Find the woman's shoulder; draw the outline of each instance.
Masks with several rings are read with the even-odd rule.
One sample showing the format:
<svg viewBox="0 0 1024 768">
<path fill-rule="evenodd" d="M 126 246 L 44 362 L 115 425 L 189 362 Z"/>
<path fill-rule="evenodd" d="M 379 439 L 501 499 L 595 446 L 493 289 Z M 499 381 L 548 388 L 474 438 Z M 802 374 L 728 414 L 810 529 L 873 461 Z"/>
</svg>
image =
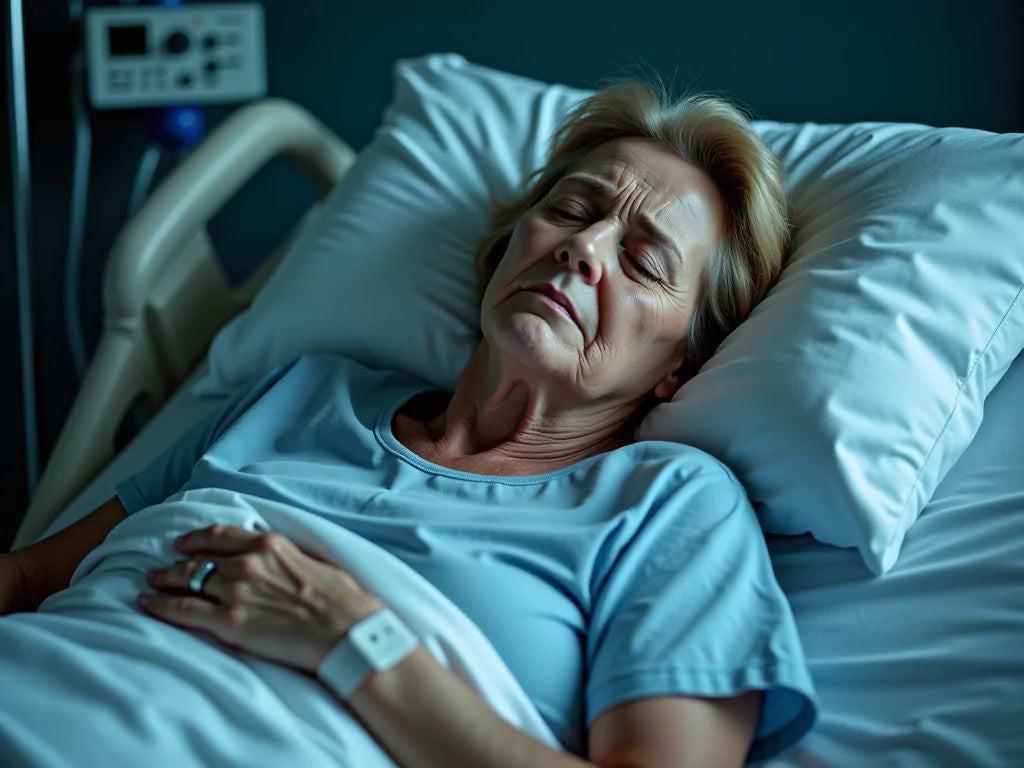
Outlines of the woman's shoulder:
<svg viewBox="0 0 1024 768">
<path fill-rule="evenodd" d="M 633 468 L 628 475 L 630 483 L 643 489 L 645 519 L 649 522 L 657 520 L 676 519 L 682 514 L 692 525 L 699 520 L 712 524 L 728 518 L 752 531 L 760 529 L 746 490 L 729 467 L 709 453 L 690 445 L 665 441 L 641 441 L 626 447 L 632 449 L 631 461 Z"/>
<path fill-rule="evenodd" d="M 431 386 L 412 374 L 385 368 L 377 368 L 351 358 L 331 353 L 309 353 L 295 358 L 291 369 L 300 375 L 332 380 L 349 384 L 370 384 L 377 385 L 394 384 L 402 386 Z"/>
<path fill-rule="evenodd" d="M 694 446 L 677 442 L 654 440 L 633 442 L 622 449 L 632 462 L 646 464 L 667 476 L 675 476 L 680 480 L 690 480 L 701 477 L 731 485 L 740 485 L 734 473 L 728 466 L 711 454 Z"/>
<path fill-rule="evenodd" d="M 317 353 L 303 355 L 293 359 L 278 382 L 279 396 L 291 401 L 300 402 L 306 407 L 323 408 L 329 403 L 340 414 L 351 414 L 363 425 L 373 427 L 381 411 L 432 385 L 404 372 L 374 368 L 356 360 L 334 354 Z"/>
<path fill-rule="evenodd" d="M 631 467 L 630 474 L 635 477 L 639 470 L 646 474 L 648 480 L 672 484 L 685 484 L 691 487 L 713 485 L 722 489 L 728 496 L 745 495 L 745 490 L 730 468 L 711 454 L 686 443 L 663 440 L 642 440 L 632 443 L 613 453 L 621 453 L 625 467 Z"/>
</svg>

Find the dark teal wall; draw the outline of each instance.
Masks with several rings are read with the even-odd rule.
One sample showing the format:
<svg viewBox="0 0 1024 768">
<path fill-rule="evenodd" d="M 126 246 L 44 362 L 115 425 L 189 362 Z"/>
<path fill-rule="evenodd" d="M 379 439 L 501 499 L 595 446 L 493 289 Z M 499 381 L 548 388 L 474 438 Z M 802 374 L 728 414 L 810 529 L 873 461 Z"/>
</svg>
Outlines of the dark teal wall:
<svg viewBox="0 0 1024 768">
<path fill-rule="evenodd" d="M 1017 0 L 870 0 L 843 4 L 788 1 L 705 3 L 662 2 L 566 3 L 533 0 L 514 2 L 336 2 L 332 0 L 267 0 L 266 9 L 270 93 L 304 104 L 358 149 L 369 141 L 390 94 L 390 68 L 394 59 L 434 51 L 456 51 L 476 62 L 574 86 L 595 86 L 605 77 L 655 70 L 678 89 L 713 90 L 735 98 L 757 117 L 787 121 L 836 122 L 886 120 L 975 127 L 999 132 L 1024 131 L 1024 4 Z M 64 330 L 62 294 L 72 156 L 67 63 L 77 33 L 66 20 L 65 3 L 54 0 L 23 0 L 27 18 L 34 201 L 34 243 L 37 382 L 42 458 L 48 455 L 77 387 Z M 105 255 L 123 219 L 136 166 L 146 138 L 139 116 L 124 112 L 93 115 L 93 170 L 81 292 L 87 343 L 92 350 L 100 334 L 100 284 Z M 311 187 L 284 163 L 274 163 L 213 222 L 213 233 L 230 275 L 239 280 L 312 199 Z M 24 475 L 11 242 L 9 235 L 9 187 L 0 192 L 0 240 L 5 256 L 0 279 L 0 351 L 8 362 L 0 391 L 6 438 L 0 451 L 5 520 L 0 516 L 0 549 L 8 542 L 27 502 Z M 220 109 L 208 112 L 212 124 L 227 112 Z"/>
<path fill-rule="evenodd" d="M 304 2 L 301 17 L 271 5 L 267 14 L 270 40 L 305 40 L 303 49 L 271 51 L 271 87 L 309 106 L 359 143 L 366 141 L 387 95 L 389 63 L 395 58 L 435 50 L 454 50 L 474 61 L 540 78 L 584 86 L 641 61 L 680 85 L 722 90 L 742 100 L 761 116 L 784 120 L 847 121 L 877 119 L 967 125 L 999 131 L 1021 130 L 1022 116 L 1024 5 L 1014 0 L 967 3 L 948 0 L 894 0 L 839 3 L 797 1 L 694 3 L 667 2 L 595 3 L 514 2 L 477 4 L 389 3 L 355 9 L 352 4 L 317 0 Z"/>
</svg>

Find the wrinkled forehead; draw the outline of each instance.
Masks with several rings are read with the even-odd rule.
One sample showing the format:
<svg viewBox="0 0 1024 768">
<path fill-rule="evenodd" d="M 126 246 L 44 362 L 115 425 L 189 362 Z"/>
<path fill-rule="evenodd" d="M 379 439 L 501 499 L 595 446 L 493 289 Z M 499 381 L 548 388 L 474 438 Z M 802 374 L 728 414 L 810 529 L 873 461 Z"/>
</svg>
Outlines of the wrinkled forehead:
<svg viewBox="0 0 1024 768">
<path fill-rule="evenodd" d="M 558 189 L 578 187 L 585 195 L 608 198 L 638 190 L 642 192 L 647 214 L 655 216 L 666 226 L 681 236 L 703 233 L 695 239 L 702 241 L 715 238 L 722 229 L 725 205 L 720 192 L 706 173 L 668 149 L 646 139 L 632 137 L 606 142 L 592 150 L 566 171 L 558 182 Z"/>
<path fill-rule="evenodd" d="M 657 186 L 656 160 L 676 159 L 663 157 L 669 153 L 648 140 L 636 138 L 625 138 L 607 142 L 598 146 L 578 160 L 566 175 L 576 171 L 594 174 L 610 182 L 618 184 L 639 183 L 651 188 Z"/>
</svg>

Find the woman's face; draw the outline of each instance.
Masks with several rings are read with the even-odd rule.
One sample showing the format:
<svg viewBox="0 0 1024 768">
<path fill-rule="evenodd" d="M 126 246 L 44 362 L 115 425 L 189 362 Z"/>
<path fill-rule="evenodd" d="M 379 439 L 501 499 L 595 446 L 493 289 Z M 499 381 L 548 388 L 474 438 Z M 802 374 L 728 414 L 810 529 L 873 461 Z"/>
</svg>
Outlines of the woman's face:
<svg viewBox="0 0 1024 768">
<path fill-rule="evenodd" d="M 723 232 L 725 207 L 717 188 L 703 172 L 657 144 L 642 138 L 619 139 L 597 147 L 564 175 L 547 196 L 527 212 L 514 229 L 506 251 L 485 292 L 481 308 L 481 329 L 492 350 L 524 375 L 542 378 L 549 384 L 585 399 L 635 399 L 654 389 L 659 397 L 671 396 L 677 384 L 671 375 L 682 362 L 673 354 L 686 329 L 709 253 Z M 560 293 L 572 308 L 562 311 Z"/>
</svg>

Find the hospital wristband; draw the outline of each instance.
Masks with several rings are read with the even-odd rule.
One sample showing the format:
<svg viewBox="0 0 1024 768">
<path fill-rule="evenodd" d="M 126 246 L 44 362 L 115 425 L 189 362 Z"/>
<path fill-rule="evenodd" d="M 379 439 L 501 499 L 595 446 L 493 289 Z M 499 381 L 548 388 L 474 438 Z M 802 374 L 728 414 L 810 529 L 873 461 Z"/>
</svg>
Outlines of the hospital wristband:
<svg viewBox="0 0 1024 768">
<path fill-rule="evenodd" d="M 397 665 L 419 646 L 419 640 L 413 631 L 390 609 L 383 609 L 357 623 L 334 647 L 321 662 L 316 671 L 318 679 L 343 700 L 347 700 L 369 675 L 375 672 L 383 672 Z"/>
</svg>

